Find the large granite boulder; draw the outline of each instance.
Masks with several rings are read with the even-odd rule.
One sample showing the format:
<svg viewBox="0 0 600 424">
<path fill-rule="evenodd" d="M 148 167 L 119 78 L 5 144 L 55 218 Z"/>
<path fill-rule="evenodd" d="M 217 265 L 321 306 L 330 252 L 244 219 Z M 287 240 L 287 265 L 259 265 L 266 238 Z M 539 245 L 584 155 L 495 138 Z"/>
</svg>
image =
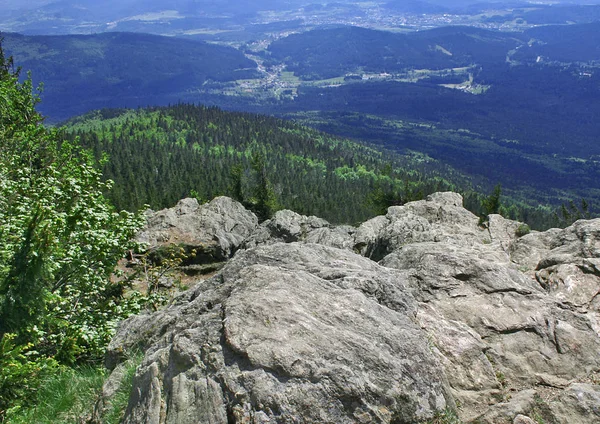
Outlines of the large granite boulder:
<svg viewBox="0 0 600 424">
<path fill-rule="evenodd" d="M 456 193 L 435 193 L 424 200 L 388 209 L 387 215 L 374 218 L 355 228 L 333 226 L 321 219 L 282 210 L 259 227 L 249 214 L 247 224 L 232 228 L 232 211 L 213 210 L 226 216 L 211 230 L 225 257 L 240 248 L 221 272 L 180 295 L 168 309 L 131 318 L 122 323 L 109 349 L 106 362 L 112 370 L 130 350 L 141 349 L 146 355 L 136 374 L 125 423 L 237 422 L 241 423 L 366 422 L 410 423 L 444 419 L 438 414 L 456 411 L 463 422 L 502 424 L 542 422 L 559 424 L 599 422 L 600 364 L 600 220 L 579 221 L 569 228 L 527 233 L 522 224 L 492 214 L 486 224 L 462 207 L 462 198 Z M 154 225 L 169 231 L 171 219 L 166 212 Z M 220 204 L 244 214 L 233 201 L 221 199 Z M 206 224 L 191 224 L 205 229 Z"/>
<path fill-rule="evenodd" d="M 564 230 L 553 229 L 542 233 L 535 232 L 519 237 L 519 224 L 493 214 L 485 227 L 481 227 L 465 213 L 457 211 L 458 204 L 451 201 L 439 202 L 440 196 L 452 199 L 451 195 L 439 194 L 417 204 L 408 204 L 366 224 L 371 228 L 379 226 L 370 248 L 365 249 L 364 254 L 387 253 L 379 263 L 408 273 L 407 284 L 419 304 L 417 318 L 423 328 L 427 330 L 441 357 L 456 400 L 462 405 L 461 416 L 464 420 L 494 423 L 512 423 L 516 415 L 530 412 L 538 404 L 533 400 L 546 387 L 565 389 L 575 382 L 583 382 L 600 369 L 600 317 L 598 313 L 600 286 L 600 261 L 600 220 L 579 222 Z M 417 226 L 397 225 L 413 214 L 421 224 Z M 554 414 L 552 419 L 558 422 L 570 422 Z"/>
<path fill-rule="evenodd" d="M 413 423 L 433 418 L 437 411 L 455 408 L 446 379 L 428 338 L 416 322 L 416 303 L 404 285 L 403 273 L 380 266 L 351 252 L 314 244 L 280 243 L 239 252 L 217 276 L 184 293 L 171 308 L 149 315 L 134 317 L 122 323 L 109 348 L 109 366 L 114 367 L 122 353 L 137 347 L 146 351 L 144 360 L 137 372 L 125 419 L 125 423 L 285 423 L 354 423 L 358 422 Z"/>
<path fill-rule="evenodd" d="M 411 202 L 401 206 L 393 206 L 389 208 L 386 215 L 377 217 L 360 225 L 356 232 L 355 239 L 355 250 L 360 253 L 374 260 L 380 260 L 388 254 L 407 244 L 419 242 L 439 242 L 448 241 L 470 245 L 474 243 L 491 242 L 489 232 L 478 226 L 479 218 L 462 207 L 462 196 L 455 193 L 447 192 L 430 194 L 425 200 Z"/>
<path fill-rule="evenodd" d="M 147 211 L 147 224 L 137 237 L 138 241 L 144 243 L 151 249 L 172 245 L 182 246 L 186 252 L 194 251 L 195 263 L 206 263 L 222 261 L 231 257 L 244 241 L 258 226 L 258 219 L 254 214 L 246 209 L 238 202 L 226 197 L 218 197 L 201 206 L 195 198 L 182 199 L 175 207 L 155 212 Z"/>
</svg>

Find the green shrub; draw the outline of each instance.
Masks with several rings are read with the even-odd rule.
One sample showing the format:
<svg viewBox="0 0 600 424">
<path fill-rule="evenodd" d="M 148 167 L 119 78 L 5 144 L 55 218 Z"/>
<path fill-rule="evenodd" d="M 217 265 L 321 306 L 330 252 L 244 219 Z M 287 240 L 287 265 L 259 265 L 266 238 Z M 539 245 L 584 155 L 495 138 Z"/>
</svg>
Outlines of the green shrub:
<svg viewBox="0 0 600 424">
<path fill-rule="evenodd" d="M 5 59 L 0 45 L 0 220 L 0 336 L 13 332 L 16 345 L 35 344 L 40 356 L 52 357 L 65 364 L 101 357 L 118 321 L 130 314 L 129 305 L 123 298 L 125 287 L 112 279 L 116 264 L 128 250 L 137 247 L 131 240 L 143 223 L 142 215 L 116 211 L 102 194 L 111 188 L 111 182 L 105 182 L 91 154 L 82 149 L 77 142 L 62 141 L 59 130 L 45 128 L 42 117 L 34 110 L 39 98 L 33 91 L 30 77 L 20 82 L 19 71 L 13 71 L 11 59 Z"/>
<path fill-rule="evenodd" d="M 530 233 L 531 231 L 529 225 L 525 224 L 520 224 L 516 230 L 515 234 L 516 234 L 517 237 L 521 237 Z"/>
<path fill-rule="evenodd" d="M 31 345 L 16 345 L 14 341 L 17 335 L 8 333 L 1 336 L 0 341 L 0 423 L 4 420 L 5 416 L 19 411 L 36 393 L 45 377 L 58 371 L 59 367 L 55 360 L 42 357 L 36 357 Z"/>
<path fill-rule="evenodd" d="M 480 217 L 479 224 L 481 225 L 488 220 L 488 216 L 492 214 L 497 214 L 500 212 L 501 204 L 501 185 L 497 184 L 494 188 L 493 192 L 487 197 L 481 201 L 481 206 L 482 212 Z"/>
<path fill-rule="evenodd" d="M 137 244 L 131 241 L 144 222 L 143 215 L 116 211 L 103 195 L 113 184 L 104 180 L 93 157 L 75 141 L 63 141 L 59 129 L 47 129 L 35 108 L 39 100 L 29 77 L 21 81 L 18 69 L 14 70 L 11 59 L 5 58 L 0 44 L 0 241 L 0 367 L 0 418 L 24 408 L 31 408 L 37 390 L 48 383 L 47 374 L 51 371 L 67 376 L 70 371 L 59 366 L 100 360 L 119 321 L 139 309 L 140 297 L 124 298 L 126 284 L 114 278 L 116 264 L 128 250 L 137 248 Z"/>
</svg>

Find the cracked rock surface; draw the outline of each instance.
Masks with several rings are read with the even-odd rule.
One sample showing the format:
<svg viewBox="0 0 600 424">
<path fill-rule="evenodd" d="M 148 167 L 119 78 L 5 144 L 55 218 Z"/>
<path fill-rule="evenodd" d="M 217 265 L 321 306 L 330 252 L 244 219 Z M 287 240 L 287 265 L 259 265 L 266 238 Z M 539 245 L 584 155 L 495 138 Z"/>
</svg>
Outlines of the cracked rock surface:
<svg viewBox="0 0 600 424">
<path fill-rule="evenodd" d="M 124 322 L 111 345 L 112 351 L 140 346 L 147 349 L 144 361 L 137 371 L 125 423 L 267 422 L 387 422 L 410 423 L 432 418 L 436 411 L 454 406 L 448 385 L 439 363 L 416 319 L 416 303 L 405 287 L 401 273 L 380 266 L 351 252 L 314 244 L 280 243 L 241 252 L 232 259 L 221 274 L 183 294 L 172 307 L 149 316 L 136 317 Z"/>
<path fill-rule="evenodd" d="M 443 412 L 456 411 L 462 422 L 493 423 L 600 423 L 600 220 L 578 221 L 570 227 L 517 236 L 520 224 L 492 214 L 486 227 L 478 226 L 478 218 L 462 207 L 462 198 L 457 193 L 437 193 L 424 200 L 390 208 L 385 216 L 376 217 L 355 228 L 334 226 L 321 219 L 283 210 L 260 226 L 250 223 L 237 253 L 218 274 L 181 294 L 170 307 L 156 313 L 132 317 L 122 323 L 108 350 L 107 366 L 117 369 L 124 353 L 140 347 L 146 355 L 136 374 L 125 419 L 126 423 L 424 423 Z"/>
<path fill-rule="evenodd" d="M 137 235 L 137 240 L 146 244 L 151 248 L 172 244 L 184 246 L 188 250 L 197 249 L 199 259 L 203 256 L 205 261 L 216 261 L 229 259 L 242 243 L 258 227 L 258 220 L 254 214 L 246 209 L 238 202 L 227 197 L 218 197 L 201 206 L 196 199 L 190 198 L 183 199 L 174 207 L 156 212 L 150 211 L 146 213 L 148 222 L 144 230 Z"/>
</svg>

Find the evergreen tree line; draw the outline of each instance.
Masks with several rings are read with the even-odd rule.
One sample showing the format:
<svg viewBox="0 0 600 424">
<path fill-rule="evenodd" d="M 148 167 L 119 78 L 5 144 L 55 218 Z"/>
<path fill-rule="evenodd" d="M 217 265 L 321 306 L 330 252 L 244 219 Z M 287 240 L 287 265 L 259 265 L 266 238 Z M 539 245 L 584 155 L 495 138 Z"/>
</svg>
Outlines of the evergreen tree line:
<svg viewBox="0 0 600 424">
<path fill-rule="evenodd" d="M 317 215 L 336 223 L 358 223 L 380 212 L 381 207 L 370 194 L 375 190 L 397 193 L 407 199 L 417 192 L 423 195 L 442 190 L 458 190 L 458 186 L 445 178 L 439 170 L 432 169 L 410 157 L 382 151 L 354 142 L 338 138 L 285 121 L 266 116 L 241 113 L 225 112 L 217 108 L 179 104 L 172 107 L 114 111 L 108 110 L 96 112 L 69 123 L 66 135 L 68 140 L 77 138 L 99 158 L 107 154 L 109 159 L 104 166 L 104 175 L 115 182 L 113 190 L 107 194 L 117 207 L 134 211 L 146 204 L 155 209 L 173 206 L 179 199 L 193 194 L 202 200 L 209 200 L 218 195 L 227 195 L 243 200 L 250 206 L 259 201 L 260 188 L 268 186 L 277 207 L 288 208 L 303 214 Z"/>
<path fill-rule="evenodd" d="M 277 208 L 288 208 L 302 214 L 320 216 L 334 223 L 356 224 L 385 211 L 390 206 L 420 199 L 433 192 L 451 190 L 463 194 L 466 208 L 483 217 L 489 208 L 486 190 L 475 186 L 469 178 L 438 162 L 374 148 L 367 145 L 333 136 L 269 116 L 223 111 L 214 107 L 178 104 L 174 106 L 133 110 L 101 110 L 78 118 L 68 123 L 65 139 L 70 140 L 78 139 L 99 158 L 108 155 L 103 171 L 104 175 L 115 182 L 113 190 L 106 194 L 117 207 L 132 211 L 148 205 L 153 209 L 171 207 L 180 199 L 192 195 L 205 202 L 219 195 L 228 195 L 241 201 L 264 220 Z M 565 225 L 579 215 L 572 212 L 568 216 L 545 204 L 534 208 L 503 194 L 501 205 L 494 209 L 509 218 L 527 222 L 532 228 L 539 229 Z"/>
</svg>

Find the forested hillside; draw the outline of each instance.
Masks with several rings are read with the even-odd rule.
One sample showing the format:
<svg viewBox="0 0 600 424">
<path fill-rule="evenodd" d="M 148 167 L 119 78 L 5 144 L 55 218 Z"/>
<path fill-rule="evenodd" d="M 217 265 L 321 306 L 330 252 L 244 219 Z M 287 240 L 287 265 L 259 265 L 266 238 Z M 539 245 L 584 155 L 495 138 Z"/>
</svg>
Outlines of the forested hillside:
<svg viewBox="0 0 600 424">
<path fill-rule="evenodd" d="M 206 200 L 225 194 L 238 198 L 248 205 L 256 205 L 258 198 L 268 192 L 277 207 L 288 208 L 303 214 L 320 216 L 334 223 L 355 223 L 382 212 L 390 205 L 418 199 L 429 193 L 442 190 L 462 191 L 467 206 L 476 213 L 484 212 L 482 202 L 491 189 L 493 182 L 480 178 L 475 181 L 450 167 L 427 156 L 410 151 L 405 154 L 375 148 L 313 130 L 295 123 L 261 115 L 226 112 L 216 108 L 181 104 L 171 107 L 130 110 L 102 110 L 71 120 L 64 136 L 70 139 L 77 137 L 99 157 L 106 153 L 110 157 L 104 166 L 104 175 L 116 182 L 109 196 L 118 207 L 133 210 L 146 204 L 155 209 L 172 206 L 181 198 L 191 195 Z M 525 219 L 536 229 L 559 224 L 553 207 L 532 205 L 506 192 L 502 198 L 502 213 L 513 218 Z"/>
<path fill-rule="evenodd" d="M 124 33 L 104 33 L 92 35 L 55 36 L 26 36 L 15 34 L 3 34 L 5 49 L 24 70 L 31 71 L 34 84 L 44 82 L 43 102 L 40 109 L 43 113 L 49 112 L 55 118 L 66 118 L 94 109 L 113 106 L 134 107 L 144 105 L 175 103 L 188 92 L 210 82 L 218 83 L 257 76 L 256 64 L 234 48 L 195 41 L 144 34 Z"/>
<path fill-rule="evenodd" d="M 404 72 L 408 69 L 427 69 L 432 70 L 465 67 L 506 61 L 507 52 L 524 43 L 519 33 L 505 33 L 468 27 L 449 27 L 419 32 L 400 34 L 355 27 L 340 28 L 317 30 L 291 35 L 271 43 L 268 49 L 270 60 L 286 63 L 287 68 L 301 78 L 307 80 L 316 80 L 342 76 L 347 73 L 393 73 Z"/>
<path fill-rule="evenodd" d="M 205 200 L 224 194 L 239 196 L 234 186 L 241 184 L 241 196 L 248 200 L 255 196 L 257 173 L 265 172 L 271 188 L 280 206 L 305 214 L 321 216 L 334 222 L 355 223 L 379 212 L 379 206 L 369 199 L 376 188 L 406 200 L 439 190 L 458 189 L 466 190 L 471 187 L 468 178 L 440 164 L 420 156 L 401 155 L 374 149 L 271 117 L 240 113 L 225 112 L 219 109 L 181 104 L 172 107 L 137 110 L 107 110 L 90 114 L 70 122 L 66 135 L 70 138 L 77 137 L 98 156 L 108 153 L 110 159 L 105 166 L 104 174 L 115 181 L 115 187 L 110 195 L 116 206 L 134 210 L 148 203 L 153 209 L 171 206 L 183 197 L 193 194 Z"/>
<path fill-rule="evenodd" d="M 49 114 L 49 123 L 95 108 L 175 104 L 181 101 L 274 115 L 296 120 L 330 134 L 376 144 L 404 158 L 414 152 L 435 160 L 434 175 L 457 184 L 452 172 L 469 176 L 480 193 L 488 193 L 496 183 L 502 184 L 504 195 L 529 206 L 520 210 L 534 211 L 538 204 L 558 206 L 586 198 L 592 211 L 600 201 L 600 170 L 597 117 L 600 112 L 600 74 L 598 70 L 597 23 L 510 33 L 458 26 L 402 34 L 351 27 L 311 31 L 282 38 L 270 44 L 265 40 L 245 43 L 240 49 L 149 35 L 112 33 L 90 36 L 39 37 L 7 36 L 8 46 L 18 51 L 17 62 L 46 84 L 41 111 Z M 202 153 L 201 157 L 210 164 L 194 174 L 216 179 L 207 191 L 199 184 L 163 182 L 165 189 L 153 188 L 156 184 L 144 184 L 127 199 L 114 199 L 129 208 L 149 202 L 153 207 L 167 206 L 193 189 L 205 198 L 225 191 L 234 159 L 222 159 L 222 169 Z M 285 188 L 298 177 L 287 177 L 275 187 L 283 205 L 296 209 L 319 204 L 312 212 L 336 221 L 350 222 L 364 218 L 364 213 L 326 212 L 341 199 L 329 194 L 307 203 Z M 142 140 L 152 140 L 150 128 L 130 129 L 127 122 L 125 130 Z M 114 170 L 114 180 L 130 181 L 123 170 Z M 374 184 L 356 190 L 362 199 Z M 333 170 L 344 166 L 334 161 L 326 169 Z M 113 146 L 112 158 L 119 157 L 118 147 Z M 536 223 L 528 212 L 519 216 Z M 443 163 L 457 171 L 441 171 Z M 200 153 L 180 153 L 187 158 Z M 202 127 L 197 134 L 213 131 Z M 287 160 L 276 166 L 288 168 Z M 180 128 L 187 136 L 187 123 Z M 251 159 L 242 165 L 250 169 Z M 279 176 L 279 168 L 269 171 Z M 401 175 L 398 180 L 414 180 Z M 166 140 L 178 137 L 161 135 Z M 422 163 L 408 168 L 420 169 Z M 333 178 L 328 187 L 336 187 Z"/>
<path fill-rule="evenodd" d="M 515 55 L 515 58 L 520 60 L 530 58 L 531 62 L 539 60 L 550 61 L 556 61 L 566 63 L 575 62 L 579 64 L 586 64 L 600 60 L 600 22 L 597 21 L 589 24 L 573 25 L 550 25 L 538 27 L 525 31 L 525 35 L 531 37 L 532 41 L 528 46 L 518 50 Z M 598 9 L 600 15 L 600 7 Z"/>
<path fill-rule="evenodd" d="M 473 177 L 499 182 L 519 198 L 558 204 L 582 197 L 597 203 L 600 198 L 600 171 L 597 116 L 600 112 L 598 23 L 533 29 L 522 33 L 509 33 L 462 27 L 448 27 L 406 34 L 394 34 L 355 28 L 314 31 L 287 37 L 272 43 L 269 49 L 272 58 L 283 60 L 296 76 L 307 80 L 297 87 L 295 99 L 278 107 L 278 112 L 329 133 L 370 141 L 401 152 L 407 149 L 420 151 Z M 338 71 L 337 78 L 317 81 L 311 79 L 332 76 Z M 361 62 L 363 54 L 373 60 Z M 438 69 L 442 63 L 449 68 Z"/>
</svg>

